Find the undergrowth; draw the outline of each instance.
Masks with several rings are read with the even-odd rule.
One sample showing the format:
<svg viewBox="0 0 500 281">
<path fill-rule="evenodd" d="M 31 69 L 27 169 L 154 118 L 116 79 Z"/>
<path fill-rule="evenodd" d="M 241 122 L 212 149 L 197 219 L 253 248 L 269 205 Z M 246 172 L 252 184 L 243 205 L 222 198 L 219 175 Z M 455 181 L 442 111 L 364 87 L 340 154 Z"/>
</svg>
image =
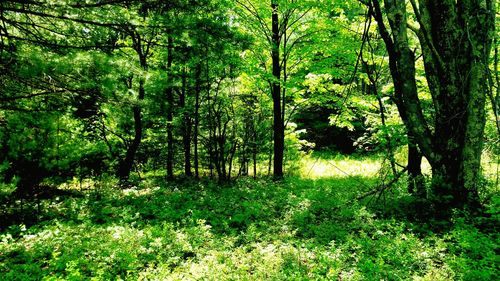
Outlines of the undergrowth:
<svg viewBox="0 0 500 281">
<path fill-rule="evenodd" d="M 494 196 L 488 207 L 488 214 L 479 218 L 458 213 L 445 229 L 395 214 L 399 211 L 409 213 L 414 210 L 404 208 L 408 197 L 404 190 L 404 183 L 395 187 L 377 201 L 368 198 L 360 202 L 351 200 L 378 184 L 380 178 L 362 169 L 353 169 L 350 176 L 338 174 L 310 179 L 292 176 L 280 183 L 265 179 L 242 178 L 228 186 L 221 186 L 209 180 L 166 183 L 159 177 L 149 177 L 126 189 L 116 189 L 111 182 L 75 196 L 70 193 L 23 206 L 24 212 L 35 217 L 29 225 L 17 223 L 5 226 L 0 235 L 0 275 L 2 280 L 265 280 L 494 280 L 498 273 L 498 240 L 499 198 Z M 370 167 L 370 162 L 352 159 L 341 159 L 349 166 L 358 164 Z M 338 166 L 345 165 L 338 161 L 333 163 Z"/>
</svg>

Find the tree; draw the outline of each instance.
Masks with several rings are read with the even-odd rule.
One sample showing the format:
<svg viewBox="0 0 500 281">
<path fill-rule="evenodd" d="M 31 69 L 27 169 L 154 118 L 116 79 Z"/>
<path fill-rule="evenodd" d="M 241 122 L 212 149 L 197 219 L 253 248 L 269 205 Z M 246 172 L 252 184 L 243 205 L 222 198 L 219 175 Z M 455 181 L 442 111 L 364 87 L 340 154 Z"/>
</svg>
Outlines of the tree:
<svg viewBox="0 0 500 281">
<path fill-rule="evenodd" d="M 132 107 L 134 122 L 134 135 L 131 143 L 127 148 L 125 155 L 120 161 L 117 172 L 117 176 L 124 180 L 128 179 L 134 163 L 135 157 L 143 136 L 143 125 L 141 104 L 145 98 L 146 93 L 145 88 L 145 77 L 141 76 L 139 77 L 138 88 L 138 94 L 136 103 Z M 146 32 L 139 30 L 136 27 L 126 26 L 124 32 L 131 38 L 133 50 L 136 52 L 141 69 L 145 72 L 148 70 L 148 57 L 151 55 L 152 47 L 157 38 L 157 32 L 154 28 L 150 29 L 146 29 Z M 132 89 L 132 78 L 127 88 Z"/>
<path fill-rule="evenodd" d="M 383 9 L 378 0 L 371 0 L 369 5 L 378 24 L 379 31 L 385 43 L 389 56 L 391 73 L 400 110 L 407 115 L 404 121 L 410 134 L 414 136 L 419 148 L 432 167 L 432 198 L 439 215 L 449 215 L 452 208 L 479 207 L 480 163 L 483 144 L 483 135 L 485 120 L 486 82 L 495 18 L 495 1 L 434 1 L 422 0 L 417 4 L 414 0 L 410 1 L 418 27 L 412 25 L 405 1 L 385 0 Z M 415 32 L 419 40 L 425 64 L 425 72 L 432 98 L 435 114 L 432 127 L 424 116 L 415 80 L 415 54 L 409 41 L 408 28 Z M 384 22 L 390 23 L 388 28 Z"/>
<path fill-rule="evenodd" d="M 283 176 L 283 164 L 285 145 L 286 109 L 288 97 L 287 88 L 287 83 L 292 69 L 298 66 L 295 64 L 291 66 L 287 64 L 296 50 L 298 45 L 303 44 L 311 33 L 307 28 L 311 26 L 305 24 L 307 16 L 308 16 L 316 3 L 306 1 L 284 0 L 285 1 L 273 0 L 268 3 L 259 3 L 249 0 L 239 0 L 237 2 L 241 10 L 239 14 L 247 29 L 253 32 L 257 32 L 263 37 L 259 38 L 266 46 L 263 51 L 270 54 L 271 72 L 263 75 L 268 81 L 273 104 L 273 174 L 276 179 L 281 179 Z M 267 70 L 268 58 L 264 57 L 260 57 L 261 63 L 266 71 Z"/>
<path fill-rule="evenodd" d="M 276 0 L 271 1 L 272 14 L 271 33 L 272 31 L 271 40 L 272 74 L 274 78 L 271 89 L 271 94 L 273 101 L 273 120 L 274 144 L 273 153 L 274 157 L 273 170 L 273 174 L 275 178 L 279 179 L 283 177 L 283 167 L 284 145 L 284 122 L 282 114 L 285 109 L 281 107 L 284 101 L 281 96 L 281 73 L 280 50 L 281 39 L 279 18 L 278 11 L 278 5 Z"/>
</svg>

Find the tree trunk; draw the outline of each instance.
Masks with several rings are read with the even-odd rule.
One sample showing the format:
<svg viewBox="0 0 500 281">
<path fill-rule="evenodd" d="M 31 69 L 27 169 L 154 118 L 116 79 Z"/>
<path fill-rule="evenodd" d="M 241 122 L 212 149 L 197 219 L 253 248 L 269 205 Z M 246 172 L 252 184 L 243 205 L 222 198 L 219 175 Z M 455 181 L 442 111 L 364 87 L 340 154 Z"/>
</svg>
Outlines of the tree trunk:
<svg viewBox="0 0 500 281">
<path fill-rule="evenodd" d="M 238 145 L 239 144 L 235 141 L 232 145 L 230 150 L 229 153 L 228 166 L 227 181 L 230 181 L 232 176 L 233 162 L 234 158 Z M 234 138 L 233 139 L 234 141 Z"/>
<path fill-rule="evenodd" d="M 272 72 L 274 79 L 272 83 L 273 112 L 274 122 L 273 128 L 274 138 L 274 153 L 273 174 L 275 179 L 283 179 L 283 168 L 284 146 L 284 126 L 282 118 L 281 97 L 281 90 L 280 81 L 281 77 L 280 54 L 280 42 L 279 25 L 278 4 L 276 4 L 275 0 L 272 0 L 272 59 L 273 68 Z"/>
<path fill-rule="evenodd" d="M 117 175 L 123 182 L 129 179 L 130 173 L 132 169 L 135 158 L 136 153 L 138 149 L 142 139 L 142 122 L 141 109 L 140 105 L 134 105 L 132 109 L 134 117 L 134 137 L 131 144 L 128 148 L 126 152 L 125 158 L 121 161 L 118 168 Z M 145 94 L 144 84 L 144 80 L 142 77 L 139 82 L 139 91 L 138 102 L 144 100 Z"/>
<path fill-rule="evenodd" d="M 485 120 L 485 110 L 487 70 L 494 27 L 495 4 L 494 0 L 458 2 L 451 0 L 434 1 L 426 0 L 419 1 L 419 7 L 411 0 L 420 28 L 417 32 L 423 52 L 426 75 L 436 111 L 434 135 L 430 130 L 423 115 L 416 88 L 414 55 L 409 46 L 407 34 L 406 5 L 404 1 L 386 0 L 385 7 L 392 34 L 385 28 L 379 2 L 372 0 L 375 15 L 381 35 L 385 42 L 389 54 L 391 74 L 395 85 L 395 96 L 401 100 L 399 105 L 407 116 L 405 123 L 421 151 L 431 164 L 433 175 L 431 196 L 438 216 L 450 216 L 452 208 L 479 207 L 478 185 L 480 181 L 480 166 Z"/>
<path fill-rule="evenodd" d="M 407 165 L 408 169 L 408 190 L 410 194 L 414 194 L 420 198 L 426 198 L 425 182 L 421 170 L 422 156 L 418 148 L 410 134 L 408 134 L 408 161 Z"/>
<path fill-rule="evenodd" d="M 439 156 L 432 167 L 433 171 L 433 190 L 437 199 L 445 202 L 445 209 L 469 207 L 474 209 L 480 206 L 478 191 L 480 180 L 481 157 L 483 146 L 483 135 L 486 118 L 485 107 L 487 88 L 486 83 L 495 17 L 495 0 L 454 2 L 450 0 L 435 2 L 429 0 L 420 2 L 421 20 L 422 31 L 426 34 L 420 37 L 425 40 L 420 43 L 432 51 L 424 53 L 428 57 L 425 61 L 427 69 L 435 69 L 427 75 L 433 80 L 440 81 L 431 93 L 436 103 L 437 116 L 435 126 L 436 133 L 434 137 L 435 150 Z"/>
<path fill-rule="evenodd" d="M 257 146 L 255 142 L 253 145 L 252 153 L 253 163 L 253 177 L 256 178 L 257 176 Z"/>
<path fill-rule="evenodd" d="M 199 122 L 200 116 L 199 112 L 200 106 L 200 102 L 201 80 L 201 64 L 198 64 L 196 68 L 195 79 L 195 105 L 194 128 L 193 136 L 194 150 L 194 161 L 195 177 L 199 180 L 199 164 L 198 143 L 199 126 L 200 120 Z"/>
<path fill-rule="evenodd" d="M 440 157 L 432 167 L 433 173 L 433 189 L 435 198 L 450 208 L 462 208 L 466 206 L 476 209 L 480 206 L 478 190 L 480 181 L 481 157 L 483 145 L 483 135 L 486 118 L 485 113 L 486 90 L 484 82 L 487 77 L 483 71 L 487 65 L 473 65 L 468 78 L 469 90 L 452 93 L 456 95 L 464 94 L 468 96 L 462 103 L 461 117 L 451 113 L 452 109 L 444 105 L 440 108 L 448 113 L 437 121 L 441 134 L 436 134 L 436 147 Z"/>
<path fill-rule="evenodd" d="M 184 70 L 182 77 L 182 87 L 181 92 L 179 98 L 180 105 L 179 105 L 182 110 L 183 121 L 182 128 L 182 137 L 184 153 L 184 165 L 185 175 L 188 177 L 192 177 L 191 164 L 191 119 L 187 111 L 186 106 L 186 98 L 187 80 L 186 73 Z"/>
<path fill-rule="evenodd" d="M 173 39 L 169 34 L 168 39 L 167 48 L 167 74 L 168 76 L 166 92 L 167 106 L 167 179 L 172 181 L 174 177 L 173 172 L 174 152 L 173 143 L 173 111 L 174 105 L 173 82 L 173 73 L 172 69 L 173 57 Z"/>
</svg>

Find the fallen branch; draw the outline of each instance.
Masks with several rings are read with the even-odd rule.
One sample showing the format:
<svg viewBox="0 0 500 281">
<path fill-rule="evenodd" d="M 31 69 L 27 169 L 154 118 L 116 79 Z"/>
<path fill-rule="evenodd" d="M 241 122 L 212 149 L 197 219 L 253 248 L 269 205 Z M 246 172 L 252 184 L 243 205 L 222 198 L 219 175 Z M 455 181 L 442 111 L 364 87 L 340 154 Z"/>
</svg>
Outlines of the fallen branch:
<svg viewBox="0 0 500 281">
<path fill-rule="evenodd" d="M 383 184 L 374 189 L 363 194 L 350 201 L 349 203 L 352 203 L 352 201 L 359 201 L 369 196 L 374 195 L 378 193 L 382 194 L 381 193 L 388 189 L 398 181 L 401 177 L 408 169 L 408 167 L 406 167 L 396 175 L 389 183 L 385 184 Z"/>
<path fill-rule="evenodd" d="M 338 206 L 334 207 L 334 209 L 339 209 L 343 206 L 357 202 L 362 200 L 369 196 L 370 196 L 374 195 L 378 193 L 383 194 L 381 193 L 388 189 L 398 181 L 401 177 L 408 169 L 408 167 L 406 167 L 398 173 L 389 183 L 380 185 L 376 188 L 346 202 L 345 203 Z"/>
</svg>

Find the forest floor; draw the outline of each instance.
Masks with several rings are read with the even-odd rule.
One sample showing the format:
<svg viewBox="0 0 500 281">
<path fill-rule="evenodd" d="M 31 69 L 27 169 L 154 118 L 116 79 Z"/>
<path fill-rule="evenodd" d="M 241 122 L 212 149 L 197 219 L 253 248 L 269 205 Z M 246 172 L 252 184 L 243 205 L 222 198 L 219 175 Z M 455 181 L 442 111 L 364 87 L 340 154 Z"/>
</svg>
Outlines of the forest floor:
<svg viewBox="0 0 500 281">
<path fill-rule="evenodd" d="M 420 210 L 407 193 L 404 182 L 394 185 L 384 193 L 358 201 L 353 199 L 388 181 L 377 157 L 354 158 L 317 156 L 303 159 L 298 165 L 297 174 L 279 183 L 263 178 L 241 178 L 230 184 L 222 186 L 208 180 L 165 183 L 163 178 L 147 175 L 135 186 L 125 189 L 114 189 L 115 181 L 106 180 L 81 193 L 77 182 L 60 187 L 73 190 L 67 193 L 55 194 L 52 198 L 23 203 L 23 210 L 16 209 L 16 216 L 25 219 L 25 224 L 4 225 L 0 232 L 0 280 L 199 280 L 492 280 L 499 276 L 499 240 L 500 198 L 494 195 L 489 201 L 487 214 L 479 218 L 458 213 L 450 222 L 424 220 L 426 210 Z M 11 215 L 5 205 L 1 214 L 5 218 Z"/>
</svg>

